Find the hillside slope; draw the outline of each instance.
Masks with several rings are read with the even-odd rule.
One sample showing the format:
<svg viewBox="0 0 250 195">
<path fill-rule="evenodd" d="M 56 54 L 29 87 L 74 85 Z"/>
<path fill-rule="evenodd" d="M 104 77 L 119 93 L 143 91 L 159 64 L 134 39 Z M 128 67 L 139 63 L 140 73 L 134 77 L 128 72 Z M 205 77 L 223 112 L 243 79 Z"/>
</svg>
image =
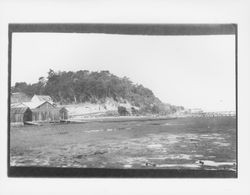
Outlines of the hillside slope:
<svg viewBox="0 0 250 195">
<path fill-rule="evenodd" d="M 104 104 L 103 108 L 107 110 L 111 110 L 107 108 L 108 102 L 117 103 L 114 108 L 124 105 L 124 107 L 135 107 L 139 114 L 151 113 L 154 114 L 165 114 L 173 112 L 177 107 L 164 104 L 154 94 L 151 90 L 141 85 L 135 84 L 126 77 L 121 78 L 107 71 L 93 72 L 86 70 L 82 70 L 75 72 L 70 71 L 56 72 L 52 70 L 49 70 L 47 78 L 40 77 L 37 83 L 29 84 L 22 82 L 16 83 L 14 87 L 11 88 L 11 92 L 22 92 L 32 97 L 34 94 L 47 95 L 51 96 L 54 102 L 63 105 L 76 105 L 90 103 L 91 105 L 95 104 L 99 105 L 99 110 Z"/>
</svg>

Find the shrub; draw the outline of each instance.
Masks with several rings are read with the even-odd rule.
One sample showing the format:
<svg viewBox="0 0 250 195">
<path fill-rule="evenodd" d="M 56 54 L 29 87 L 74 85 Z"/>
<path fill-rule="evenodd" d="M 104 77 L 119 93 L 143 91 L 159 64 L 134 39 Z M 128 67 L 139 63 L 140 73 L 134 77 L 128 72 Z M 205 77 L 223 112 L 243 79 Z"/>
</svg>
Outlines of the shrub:
<svg viewBox="0 0 250 195">
<path fill-rule="evenodd" d="M 129 115 L 129 113 L 126 108 L 122 106 L 118 106 L 118 112 L 120 116 L 125 116 Z"/>
</svg>

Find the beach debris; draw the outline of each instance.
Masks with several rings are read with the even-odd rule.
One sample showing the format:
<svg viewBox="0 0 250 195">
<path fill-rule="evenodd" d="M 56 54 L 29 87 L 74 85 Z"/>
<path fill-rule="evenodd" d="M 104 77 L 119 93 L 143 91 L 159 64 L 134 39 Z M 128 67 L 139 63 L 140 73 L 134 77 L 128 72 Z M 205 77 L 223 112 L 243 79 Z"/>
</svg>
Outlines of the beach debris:
<svg viewBox="0 0 250 195">
<path fill-rule="evenodd" d="M 234 162 L 217 162 L 209 160 L 199 160 L 194 163 L 201 165 L 202 166 L 216 166 L 214 167 L 223 166 L 234 166 L 237 164 Z"/>
<path fill-rule="evenodd" d="M 156 167 L 156 164 L 154 163 L 147 162 L 146 161 L 145 166 L 149 166 Z"/>
<path fill-rule="evenodd" d="M 200 165 L 194 164 L 161 164 L 156 166 L 159 168 L 179 168 L 177 167 L 182 168 L 200 168 Z"/>
<path fill-rule="evenodd" d="M 96 155 L 101 155 L 107 153 L 107 151 L 97 151 L 92 154 Z"/>
</svg>

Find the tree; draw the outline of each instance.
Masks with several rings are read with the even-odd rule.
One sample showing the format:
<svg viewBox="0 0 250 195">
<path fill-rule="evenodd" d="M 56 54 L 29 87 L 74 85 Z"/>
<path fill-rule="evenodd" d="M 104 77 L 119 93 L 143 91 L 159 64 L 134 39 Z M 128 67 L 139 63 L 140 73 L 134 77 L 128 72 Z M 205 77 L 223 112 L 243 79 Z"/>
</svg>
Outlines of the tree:
<svg viewBox="0 0 250 195">
<path fill-rule="evenodd" d="M 125 116 L 129 115 L 129 113 L 126 108 L 122 106 L 118 106 L 118 112 L 120 116 Z"/>
<path fill-rule="evenodd" d="M 111 73 L 107 70 L 93 72 L 86 70 L 81 70 L 76 72 L 70 71 L 55 71 L 50 68 L 46 78 L 40 77 L 37 83 L 29 84 L 22 82 L 17 83 L 11 89 L 12 92 L 23 92 L 31 96 L 35 94 L 50 95 L 54 101 L 63 104 L 77 103 L 90 101 L 94 103 L 101 102 L 105 102 L 105 98 L 113 98 L 116 102 L 126 101 L 139 108 L 138 112 L 145 113 L 167 113 L 174 112 L 184 108 L 170 105 L 166 106 L 156 97 L 151 90 L 139 84 L 135 84 L 126 77 L 121 78 Z M 126 114 L 124 108 L 119 108 L 121 113 L 122 114 Z"/>
</svg>

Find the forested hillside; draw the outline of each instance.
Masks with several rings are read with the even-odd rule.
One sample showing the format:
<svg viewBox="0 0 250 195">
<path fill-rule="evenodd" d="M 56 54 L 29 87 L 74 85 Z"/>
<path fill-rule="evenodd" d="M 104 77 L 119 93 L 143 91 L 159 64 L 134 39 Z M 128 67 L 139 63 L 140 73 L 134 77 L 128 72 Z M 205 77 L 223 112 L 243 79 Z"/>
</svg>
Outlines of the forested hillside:
<svg viewBox="0 0 250 195">
<path fill-rule="evenodd" d="M 55 102 L 62 104 L 83 103 L 83 102 L 100 103 L 105 102 L 105 98 L 113 98 L 115 101 L 123 103 L 127 101 L 134 106 L 139 107 L 141 112 L 160 113 L 167 113 L 175 111 L 177 108 L 176 106 L 166 105 L 161 102 L 158 98 L 154 96 L 153 92 L 149 89 L 141 85 L 135 84 L 126 77 L 121 78 L 116 76 L 108 71 L 92 72 L 85 70 L 81 70 L 76 72 L 68 71 L 56 72 L 52 70 L 49 70 L 47 78 L 40 77 L 38 82 L 33 84 L 29 84 L 22 82 L 17 83 L 11 88 L 11 92 L 22 92 L 32 97 L 35 94 L 46 95 L 50 95 Z"/>
</svg>

